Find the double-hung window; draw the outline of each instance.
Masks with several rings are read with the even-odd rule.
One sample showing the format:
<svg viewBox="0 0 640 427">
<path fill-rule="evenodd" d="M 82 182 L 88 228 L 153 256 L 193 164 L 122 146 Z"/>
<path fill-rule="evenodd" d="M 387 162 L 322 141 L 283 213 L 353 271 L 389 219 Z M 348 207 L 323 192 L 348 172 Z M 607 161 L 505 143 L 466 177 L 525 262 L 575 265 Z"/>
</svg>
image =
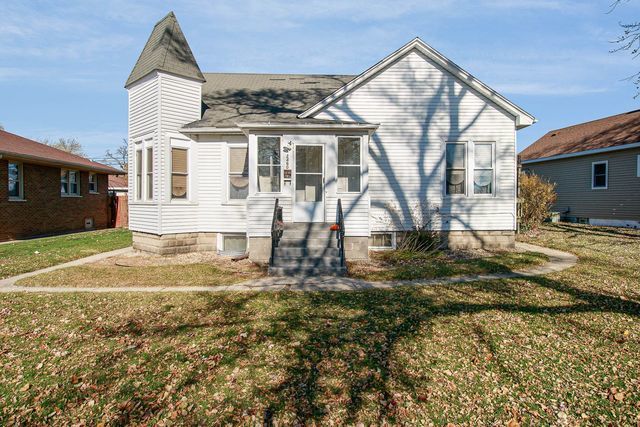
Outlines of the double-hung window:
<svg viewBox="0 0 640 427">
<path fill-rule="evenodd" d="M 135 200 L 141 200 L 142 196 L 142 149 L 136 149 L 135 154 Z"/>
<path fill-rule="evenodd" d="M 258 160 L 257 168 L 258 170 L 258 192 L 281 192 L 281 171 L 280 148 L 280 137 L 271 137 L 261 136 L 257 138 Z"/>
<path fill-rule="evenodd" d="M 22 164 L 15 162 L 8 162 L 8 195 L 10 199 L 16 200 L 23 199 L 23 177 Z"/>
<path fill-rule="evenodd" d="M 93 194 L 97 194 L 98 192 L 98 175 L 95 173 L 89 173 L 88 183 L 89 185 L 89 192 Z"/>
<path fill-rule="evenodd" d="M 172 147 L 172 159 L 171 191 L 172 199 L 187 199 L 188 195 L 188 150 L 185 148 Z"/>
<path fill-rule="evenodd" d="M 592 163 L 592 189 L 607 189 L 608 185 L 608 161 L 599 161 Z"/>
<path fill-rule="evenodd" d="M 494 194 L 494 152 L 492 143 L 474 143 L 474 174 L 473 178 L 474 188 L 474 194 Z"/>
<path fill-rule="evenodd" d="M 361 191 L 361 140 L 359 137 L 338 137 L 338 166 L 337 191 L 341 193 L 348 192 L 352 192 L 356 193 Z"/>
<path fill-rule="evenodd" d="M 451 195 L 466 194 L 465 184 L 466 178 L 466 143 L 447 143 L 445 152 L 446 172 L 445 195 Z"/>
<path fill-rule="evenodd" d="M 61 169 L 61 195 L 66 196 L 80 196 L 80 176 L 78 170 L 69 170 Z"/>
<path fill-rule="evenodd" d="M 248 166 L 248 149 L 246 145 L 241 146 L 229 146 L 228 151 L 228 200 L 244 200 L 248 197 L 249 189 Z"/>
<path fill-rule="evenodd" d="M 149 146 L 146 150 L 146 200 L 153 200 L 153 148 Z"/>
</svg>

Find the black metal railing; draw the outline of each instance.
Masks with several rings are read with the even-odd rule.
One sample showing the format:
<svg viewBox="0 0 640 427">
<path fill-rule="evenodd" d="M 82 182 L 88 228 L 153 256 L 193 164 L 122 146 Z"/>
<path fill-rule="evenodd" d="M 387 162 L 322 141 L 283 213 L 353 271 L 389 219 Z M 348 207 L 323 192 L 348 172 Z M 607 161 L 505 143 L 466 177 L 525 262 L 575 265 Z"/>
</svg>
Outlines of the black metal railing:
<svg viewBox="0 0 640 427">
<path fill-rule="evenodd" d="M 276 198 L 274 208 L 271 229 L 271 252 L 269 261 L 269 265 L 272 266 L 274 265 L 275 255 L 275 249 L 278 245 L 283 233 L 284 228 L 282 207 L 279 204 L 279 199 Z"/>
<path fill-rule="evenodd" d="M 336 224 L 338 225 L 338 229 L 336 235 L 337 241 L 337 245 L 339 250 L 340 262 L 340 267 L 345 267 L 345 255 L 344 238 L 345 234 L 344 217 L 342 207 L 341 199 L 338 199 L 337 203 L 336 220 Z"/>
</svg>

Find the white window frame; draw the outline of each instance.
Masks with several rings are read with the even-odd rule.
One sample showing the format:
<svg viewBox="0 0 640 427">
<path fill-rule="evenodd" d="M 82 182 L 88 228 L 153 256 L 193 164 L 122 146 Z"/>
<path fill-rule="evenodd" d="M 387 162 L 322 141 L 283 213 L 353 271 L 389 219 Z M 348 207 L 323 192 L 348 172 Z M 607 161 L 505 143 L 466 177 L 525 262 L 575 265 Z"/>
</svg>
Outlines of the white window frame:
<svg viewBox="0 0 640 427">
<path fill-rule="evenodd" d="M 71 169 L 61 169 L 60 180 L 62 179 L 62 173 L 65 172 L 67 185 L 67 192 L 63 192 L 61 186 L 61 197 L 81 197 L 81 176 L 79 170 Z M 69 191 L 71 187 L 71 179 L 70 181 L 71 172 L 75 172 L 77 179 L 77 193 L 72 193 Z"/>
<path fill-rule="evenodd" d="M 591 189 L 594 190 L 604 190 L 608 189 L 608 174 L 609 170 L 608 165 L 608 160 L 603 160 L 605 161 L 596 161 L 591 163 Z M 605 177 L 605 186 L 601 187 L 596 187 L 594 186 L 595 170 L 595 165 L 605 164 L 606 168 Z"/>
<path fill-rule="evenodd" d="M 153 180 L 154 170 L 154 149 L 152 144 L 145 144 L 144 149 L 144 160 L 143 158 L 144 166 L 144 197 L 146 201 L 153 201 L 154 197 L 154 184 Z M 149 155 L 151 151 L 151 171 L 149 171 Z"/>
<path fill-rule="evenodd" d="M 471 182 L 468 184 L 471 189 L 471 193 L 475 197 L 485 198 L 490 197 L 495 197 L 496 193 L 496 189 L 497 175 L 496 166 L 497 162 L 496 155 L 496 145 L 494 141 L 483 141 L 479 140 L 477 141 L 473 141 L 472 145 L 473 147 L 473 155 L 467 157 L 472 159 L 472 165 L 471 171 L 468 175 Z M 475 193 L 475 173 L 476 169 L 475 154 L 475 149 L 477 145 L 490 145 L 492 158 L 491 162 L 492 178 L 492 184 L 491 182 L 492 189 L 491 193 Z M 445 165 L 446 168 L 446 162 Z"/>
<path fill-rule="evenodd" d="M 243 199 L 232 199 L 229 197 L 230 181 L 230 155 L 231 149 L 236 148 L 247 148 L 247 159 L 249 156 L 249 143 L 235 142 L 233 143 L 227 143 L 225 153 L 225 162 L 223 162 L 224 168 L 223 174 L 224 188 L 224 196 L 225 204 L 234 205 L 246 205 L 249 195 L 248 193 L 247 198 Z M 249 175 L 249 184 L 251 179 Z M 248 165 L 249 171 L 251 167 Z"/>
<path fill-rule="evenodd" d="M 282 162 L 283 160 L 282 145 L 283 135 L 256 135 L 256 158 L 256 191 L 258 194 L 262 194 L 266 195 L 273 194 L 277 195 L 282 194 L 284 185 L 283 172 L 283 166 Z M 279 142 L 280 162 L 279 166 L 280 170 L 280 181 L 279 185 L 280 189 L 279 191 L 261 191 L 260 188 L 259 181 L 260 177 L 259 172 L 259 167 L 270 166 L 272 165 L 258 163 L 259 155 L 259 148 L 260 138 L 278 138 Z"/>
<path fill-rule="evenodd" d="M 240 253 L 236 252 L 230 252 L 226 250 L 224 246 L 225 238 L 230 237 L 241 237 L 245 238 L 246 244 L 245 253 L 249 252 L 249 239 L 247 234 L 230 232 L 231 233 L 217 233 L 217 251 L 219 255 L 228 256 L 236 256 Z"/>
<path fill-rule="evenodd" d="M 387 232 L 371 232 L 371 238 L 374 235 L 386 234 L 390 234 L 391 236 L 391 245 L 390 247 L 382 246 L 369 246 L 370 251 L 371 250 L 379 251 L 388 250 L 393 250 L 397 248 L 396 232 L 391 231 Z"/>
<path fill-rule="evenodd" d="M 92 194 L 99 194 L 98 187 L 98 174 L 93 172 L 90 172 L 88 176 L 88 183 L 89 193 Z M 95 189 L 92 189 L 92 184 L 95 184 Z M 92 182 L 92 178 L 93 176 L 94 180 Z"/>
<path fill-rule="evenodd" d="M 190 147 L 179 145 L 174 145 L 172 144 L 170 148 L 170 162 L 169 175 L 170 183 L 169 188 L 170 198 L 172 202 L 189 202 L 191 194 L 190 183 L 190 172 L 191 168 L 190 153 Z M 181 150 L 186 151 L 187 166 L 187 170 L 186 174 L 180 174 L 186 176 L 186 193 L 185 197 L 173 197 L 173 189 L 172 178 L 174 173 L 173 170 L 173 150 Z"/>
<path fill-rule="evenodd" d="M 359 181 L 359 191 L 338 191 L 337 181 L 336 184 L 336 194 L 361 194 L 363 189 L 362 174 L 363 167 L 362 165 L 364 156 L 362 150 L 363 146 L 362 137 L 358 136 L 341 135 L 336 137 L 336 182 L 338 178 L 338 173 L 339 167 L 359 167 L 359 173 L 358 177 Z M 359 139 L 360 160 L 359 165 L 341 165 L 339 162 L 339 144 L 341 138 Z"/>
<path fill-rule="evenodd" d="M 443 168 L 442 184 L 443 196 L 446 198 L 454 198 L 467 197 L 469 194 L 469 151 L 470 141 L 444 141 L 443 146 L 443 156 L 442 160 Z M 447 189 L 447 170 L 446 157 L 447 151 L 446 149 L 448 144 L 458 144 L 464 146 L 464 156 L 465 164 L 464 171 L 465 169 L 464 183 L 465 189 L 464 193 L 448 194 Z"/>
<path fill-rule="evenodd" d="M 637 171 L 636 176 L 639 177 L 640 177 L 640 154 L 638 155 L 637 156 Z"/>
<path fill-rule="evenodd" d="M 8 199 L 10 201 L 24 201 L 24 184 L 23 163 L 21 162 L 13 161 L 9 160 L 7 164 L 7 174 L 8 172 L 9 164 L 16 164 L 18 168 L 18 196 L 9 196 Z M 8 192 L 9 178 L 7 175 L 7 190 Z"/>
<path fill-rule="evenodd" d="M 133 161 L 134 165 L 134 199 L 137 201 L 142 201 L 143 199 L 144 188 L 143 181 L 143 167 L 144 169 L 143 146 L 142 141 L 140 141 L 135 144 L 134 151 L 134 157 Z M 138 159 L 140 159 L 140 164 L 138 164 Z"/>
</svg>

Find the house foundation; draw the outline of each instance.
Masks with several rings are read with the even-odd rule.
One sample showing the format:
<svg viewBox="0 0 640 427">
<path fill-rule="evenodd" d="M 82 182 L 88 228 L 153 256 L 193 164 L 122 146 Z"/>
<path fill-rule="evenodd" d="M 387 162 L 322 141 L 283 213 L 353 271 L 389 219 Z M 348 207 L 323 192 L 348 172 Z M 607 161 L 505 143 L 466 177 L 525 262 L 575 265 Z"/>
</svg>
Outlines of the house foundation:
<svg viewBox="0 0 640 427">
<path fill-rule="evenodd" d="M 455 250 L 460 249 L 511 249 L 515 248 L 515 231 L 507 230 L 494 230 L 490 231 L 454 231 L 442 232 L 442 236 L 443 242 L 447 248 Z"/>
<path fill-rule="evenodd" d="M 204 232 L 186 233 L 182 233 L 159 235 L 149 233 L 137 232 L 133 232 L 133 247 L 134 249 L 161 255 L 171 255 L 191 252 L 206 251 L 213 251 L 217 250 L 217 233 Z"/>
</svg>

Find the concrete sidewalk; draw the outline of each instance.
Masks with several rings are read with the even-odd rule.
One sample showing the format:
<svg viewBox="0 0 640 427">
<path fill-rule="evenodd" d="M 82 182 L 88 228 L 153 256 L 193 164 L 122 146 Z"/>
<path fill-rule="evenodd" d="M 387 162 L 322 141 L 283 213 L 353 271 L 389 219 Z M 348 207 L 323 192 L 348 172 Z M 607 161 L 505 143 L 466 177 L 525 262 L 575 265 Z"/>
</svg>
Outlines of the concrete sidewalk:
<svg viewBox="0 0 640 427">
<path fill-rule="evenodd" d="M 343 277 L 268 277 L 225 286 L 191 286 L 137 287 L 30 287 L 16 286 L 15 283 L 22 278 L 32 276 L 66 267 L 84 264 L 125 253 L 133 249 L 128 248 L 96 255 L 45 269 L 17 276 L 0 281 L 0 292 L 37 292 L 60 293 L 88 292 L 93 293 L 124 292 L 217 292 L 276 291 L 282 290 L 303 291 L 348 291 L 370 289 L 385 289 L 402 286 L 425 286 L 432 285 L 464 283 L 536 276 L 561 271 L 574 266 L 577 261 L 577 256 L 569 253 L 529 244 L 517 243 L 517 248 L 522 251 L 530 251 L 542 253 L 549 257 L 549 261 L 542 265 L 520 270 L 504 273 L 497 273 L 481 275 L 471 275 L 409 281 L 373 282 Z"/>
<path fill-rule="evenodd" d="M 109 292 L 247 292 L 291 290 L 292 291 L 350 291 L 366 289 L 387 289 L 402 286 L 423 286 L 506 279 L 521 277 L 529 277 L 558 272 L 574 266 L 577 261 L 577 256 L 569 253 L 525 243 L 516 243 L 517 248 L 522 251 L 540 252 L 548 256 L 550 261 L 542 265 L 506 273 L 498 273 L 437 278 L 436 279 L 387 282 L 372 282 L 344 277 L 267 277 L 226 286 L 165 286 L 143 287 L 109 287 L 105 288 L 77 287 L 58 287 L 16 286 L 15 283 L 20 279 L 68 267 L 85 264 L 125 253 L 133 249 L 127 248 L 95 255 L 55 266 L 9 278 L 0 281 L 0 292 L 42 292 L 59 293 L 82 292 L 104 293 Z"/>
</svg>

